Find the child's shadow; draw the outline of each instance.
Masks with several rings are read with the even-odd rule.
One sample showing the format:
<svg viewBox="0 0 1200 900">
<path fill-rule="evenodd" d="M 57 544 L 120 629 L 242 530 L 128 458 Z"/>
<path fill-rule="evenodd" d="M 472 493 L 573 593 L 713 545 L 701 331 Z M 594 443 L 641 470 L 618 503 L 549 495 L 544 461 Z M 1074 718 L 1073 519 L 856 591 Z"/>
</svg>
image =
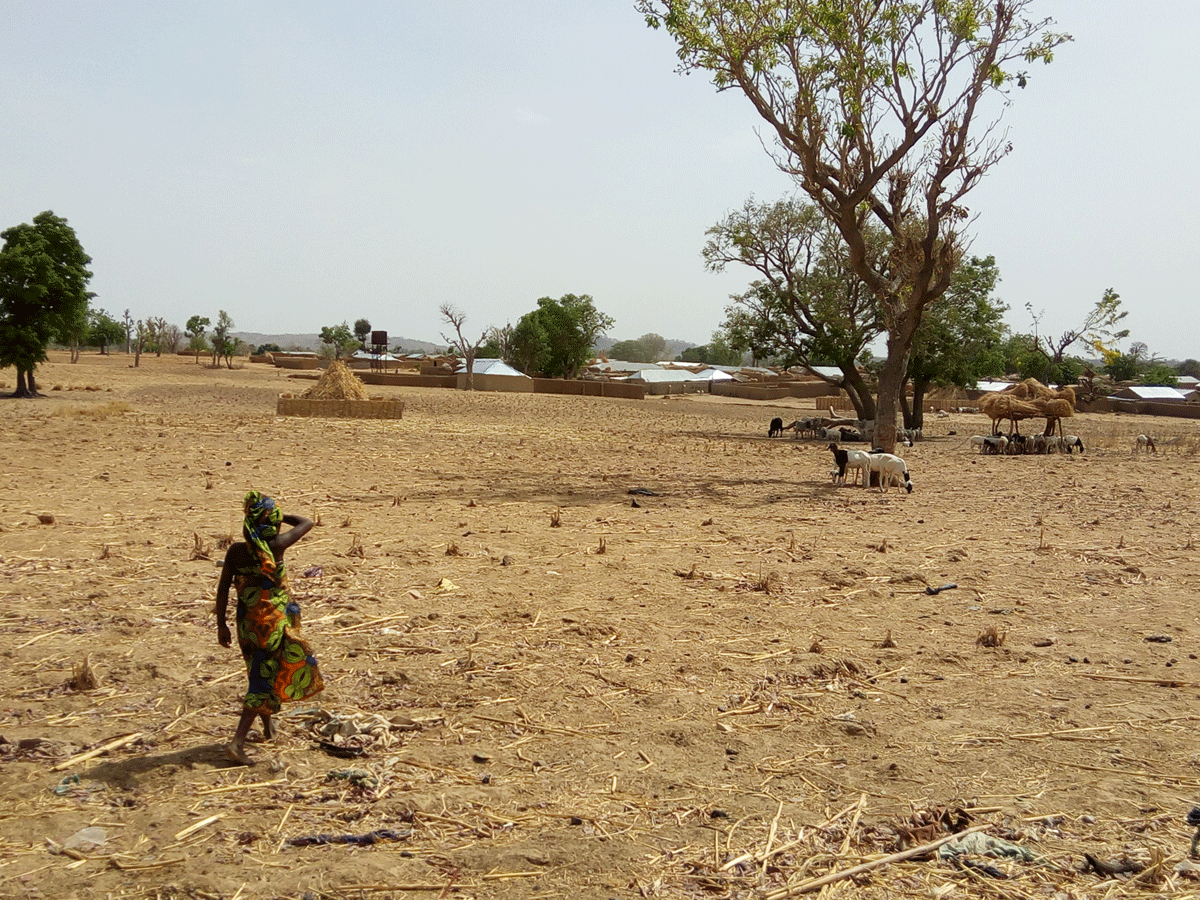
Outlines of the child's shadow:
<svg viewBox="0 0 1200 900">
<path fill-rule="evenodd" d="M 163 767 L 176 767 L 190 770 L 223 769 L 237 767 L 225 755 L 225 743 L 210 743 L 162 753 L 151 752 L 141 756 L 103 761 L 79 773 L 84 779 L 100 781 L 123 789 L 132 790 L 139 788 L 139 778 Z"/>
</svg>

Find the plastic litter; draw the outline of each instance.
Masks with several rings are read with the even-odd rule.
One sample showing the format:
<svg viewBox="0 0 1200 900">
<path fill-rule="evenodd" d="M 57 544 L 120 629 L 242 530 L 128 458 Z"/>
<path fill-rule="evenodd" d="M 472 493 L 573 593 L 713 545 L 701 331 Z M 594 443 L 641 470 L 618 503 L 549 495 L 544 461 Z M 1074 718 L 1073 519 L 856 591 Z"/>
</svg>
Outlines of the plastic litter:
<svg viewBox="0 0 1200 900">
<path fill-rule="evenodd" d="M 323 833 L 315 835 L 290 838 L 285 842 L 289 846 L 300 847 L 329 844 L 348 844 L 360 846 L 365 846 L 386 841 L 398 841 L 407 839 L 411 834 L 411 830 L 398 831 L 391 829 L 379 829 L 360 835 L 339 835 Z"/>
<path fill-rule="evenodd" d="M 107 831 L 103 828 L 96 826 L 89 826 L 82 829 L 64 841 L 62 845 L 65 849 L 72 850 L 85 851 L 103 847 L 107 841 Z"/>
</svg>

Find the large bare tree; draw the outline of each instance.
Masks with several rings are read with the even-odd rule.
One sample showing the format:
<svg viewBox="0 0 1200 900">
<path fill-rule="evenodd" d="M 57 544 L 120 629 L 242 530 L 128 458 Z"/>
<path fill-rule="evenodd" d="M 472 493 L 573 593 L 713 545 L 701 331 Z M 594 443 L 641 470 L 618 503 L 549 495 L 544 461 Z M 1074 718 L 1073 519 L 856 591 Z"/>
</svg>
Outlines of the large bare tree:
<svg viewBox="0 0 1200 900">
<path fill-rule="evenodd" d="M 444 334 L 442 336 L 452 350 L 464 359 L 466 374 L 466 390 L 474 390 L 473 374 L 474 362 L 478 355 L 479 349 L 485 342 L 487 338 L 486 330 L 473 344 L 463 335 L 467 315 L 451 304 L 446 303 L 439 306 L 439 312 L 443 320 L 455 329 L 455 337 L 451 338 Z"/>
<path fill-rule="evenodd" d="M 964 247 L 964 227 L 970 215 L 963 198 L 1012 147 L 996 127 L 1010 86 L 1025 87 L 1027 75 L 1019 65 L 1051 60 L 1054 49 L 1071 38 L 1051 31 L 1052 21 L 1028 19 L 1030 0 L 636 0 L 651 27 L 664 27 L 676 41 L 682 71 L 707 70 L 719 90 L 741 90 L 773 133 L 777 166 L 789 173 L 842 232 L 854 270 L 883 305 L 888 354 L 879 375 L 876 440 L 888 449 L 894 448 L 896 411 L 910 349 L 925 308 L 944 294 Z M 883 227 L 891 240 L 885 267 L 873 265 L 865 234 L 871 221 Z"/>
</svg>

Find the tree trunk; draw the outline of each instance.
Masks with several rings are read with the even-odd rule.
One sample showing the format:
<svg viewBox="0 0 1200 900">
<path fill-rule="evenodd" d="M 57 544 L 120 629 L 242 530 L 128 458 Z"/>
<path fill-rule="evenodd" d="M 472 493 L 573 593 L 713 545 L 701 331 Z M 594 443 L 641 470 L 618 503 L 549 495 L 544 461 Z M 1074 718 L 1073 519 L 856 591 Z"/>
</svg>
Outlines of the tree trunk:
<svg viewBox="0 0 1200 900">
<path fill-rule="evenodd" d="M 912 409 L 911 409 L 907 394 L 907 380 L 901 385 L 900 396 L 900 400 L 904 427 L 907 429 L 915 427 L 911 424 L 913 417 Z M 916 393 L 914 388 L 914 400 Z"/>
<path fill-rule="evenodd" d="M 879 373 L 878 396 L 876 409 L 875 444 L 888 453 L 894 453 L 897 438 L 896 415 L 899 408 L 912 339 L 916 327 L 901 330 L 902 326 L 889 335 L 887 342 L 887 356 Z"/>
<path fill-rule="evenodd" d="M 868 421 L 874 420 L 876 416 L 876 409 L 875 400 L 866 384 L 855 367 L 842 368 L 843 376 L 843 386 L 855 407 L 858 418 Z"/>
<path fill-rule="evenodd" d="M 472 392 L 474 389 L 473 375 L 474 355 L 472 354 L 468 354 L 465 359 L 466 365 L 466 372 L 465 389 Z"/>
<path fill-rule="evenodd" d="M 70 361 L 73 365 L 78 362 L 80 355 L 80 348 L 78 344 L 73 342 L 70 346 Z"/>
<path fill-rule="evenodd" d="M 12 396 L 18 398 L 27 398 L 39 396 L 38 395 L 33 369 L 27 370 L 17 367 L 17 379 L 16 388 Z"/>
<path fill-rule="evenodd" d="M 914 383 L 913 390 L 912 413 L 911 418 L 906 414 L 906 427 L 912 429 L 923 430 L 923 422 L 925 398 L 929 382 L 919 380 Z"/>
</svg>

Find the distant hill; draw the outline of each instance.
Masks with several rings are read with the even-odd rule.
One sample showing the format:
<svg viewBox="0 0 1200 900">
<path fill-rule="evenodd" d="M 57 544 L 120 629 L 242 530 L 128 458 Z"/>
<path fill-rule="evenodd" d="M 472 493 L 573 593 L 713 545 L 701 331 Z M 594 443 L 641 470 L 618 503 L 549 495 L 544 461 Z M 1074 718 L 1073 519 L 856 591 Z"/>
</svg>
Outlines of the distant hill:
<svg viewBox="0 0 1200 900">
<path fill-rule="evenodd" d="M 238 338 L 255 348 L 264 344 L 274 343 L 285 350 L 297 350 L 320 351 L 323 346 L 319 334 L 268 334 L 249 332 L 235 332 L 234 337 Z M 424 352 L 437 353 L 446 350 L 446 343 L 434 343 L 408 338 L 389 335 L 389 349 L 399 347 L 408 352 Z M 665 359 L 673 360 L 685 349 L 697 346 L 696 343 L 678 340 L 667 340 Z M 596 349 L 605 351 L 618 341 L 605 336 L 596 340 Z"/>
<path fill-rule="evenodd" d="M 256 348 L 264 344 L 274 343 L 285 350 L 300 350 L 319 351 L 324 346 L 318 334 L 267 334 L 247 332 L 235 332 L 233 336 Z M 445 349 L 446 344 L 438 344 L 407 338 L 389 335 L 389 349 L 399 347 L 408 352 L 438 352 Z"/>
</svg>

